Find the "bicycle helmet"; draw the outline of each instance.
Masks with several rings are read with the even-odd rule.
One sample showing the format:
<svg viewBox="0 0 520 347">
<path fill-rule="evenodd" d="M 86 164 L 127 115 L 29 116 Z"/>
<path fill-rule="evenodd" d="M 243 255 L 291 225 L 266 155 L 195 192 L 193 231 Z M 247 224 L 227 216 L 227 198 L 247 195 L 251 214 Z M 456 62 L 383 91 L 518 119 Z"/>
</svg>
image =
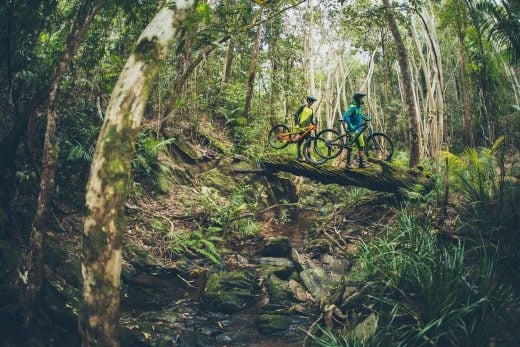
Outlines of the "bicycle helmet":
<svg viewBox="0 0 520 347">
<path fill-rule="evenodd" d="M 313 96 L 307 96 L 307 99 L 305 99 L 309 102 L 313 102 L 318 101 L 316 100 L 318 99 Z"/>
<path fill-rule="evenodd" d="M 359 101 L 360 100 L 365 96 L 367 95 L 361 92 L 357 92 L 353 95 L 353 99 L 356 101 Z"/>
</svg>

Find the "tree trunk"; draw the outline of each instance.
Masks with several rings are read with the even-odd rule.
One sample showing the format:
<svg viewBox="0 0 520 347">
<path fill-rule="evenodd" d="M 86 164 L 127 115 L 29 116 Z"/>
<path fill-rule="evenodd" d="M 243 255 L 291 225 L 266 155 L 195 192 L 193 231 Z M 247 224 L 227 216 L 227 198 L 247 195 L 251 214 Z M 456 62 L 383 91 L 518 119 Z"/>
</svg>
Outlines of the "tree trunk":
<svg viewBox="0 0 520 347">
<path fill-rule="evenodd" d="M 249 73 L 248 76 L 247 91 L 245 99 L 244 118 L 249 118 L 249 116 L 253 94 L 254 86 L 254 82 L 256 74 L 257 64 L 260 47 L 262 25 L 259 25 L 256 32 L 254 44 L 252 53 L 251 53 Z M 262 17 L 263 7 L 260 14 L 260 18 Z"/>
<path fill-rule="evenodd" d="M 166 55 L 172 41 L 178 32 L 177 28 L 191 12 L 194 1 L 179 1 L 161 9 L 142 33 L 115 86 L 107 109 L 105 119 L 98 140 L 92 163 L 86 194 L 86 213 L 82 243 L 82 255 L 81 264 L 83 280 L 83 304 L 80 316 L 80 328 L 83 346 L 117 346 L 116 332 L 119 322 L 118 312 L 119 306 L 120 277 L 122 254 L 122 221 L 123 209 L 127 194 L 127 187 L 130 177 L 131 161 L 144 110 L 154 81 L 158 73 L 160 63 Z"/>
<path fill-rule="evenodd" d="M 232 64 L 234 56 L 234 44 L 235 46 L 234 40 L 230 40 L 226 54 L 225 64 L 224 68 L 223 79 L 223 83 L 227 84 L 228 83 L 229 83 L 231 78 Z"/>
<path fill-rule="evenodd" d="M 410 139 L 409 158 L 409 167 L 415 167 L 421 162 L 421 136 L 419 126 L 419 120 L 414 105 L 412 84 L 409 69 L 407 51 L 405 47 L 390 5 L 388 0 L 381 0 L 386 9 L 386 14 L 390 30 L 394 38 L 396 44 L 403 85 L 408 112 L 410 129 L 409 132 Z"/>
<path fill-rule="evenodd" d="M 464 144 L 471 147 L 475 146 L 472 118 L 471 109 L 471 102 L 470 97 L 469 82 L 466 64 L 465 48 L 464 43 L 464 34 L 460 29 L 457 34 L 458 41 L 459 45 L 459 55 L 460 71 L 462 83 L 463 104 L 464 134 Z"/>
<path fill-rule="evenodd" d="M 487 139 L 492 145 L 495 139 L 495 124 L 493 112 L 493 103 L 492 99 L 493 95 L 491 88 L 491 82 L 489 76 L 487 58 L 482 37 L 483 36 L 481 26 L 476 15 L 476 11 L 471 0 L 465 0 L 467 6 L 469 10 L 470 17 L 476 30 L 482 67 L 479 72 L 479 77 L 481 86 L 484 109 L 487 125 Z"/>
<path fill-rule="evenodd" d="M 67 47 L 61 59 L 50 87 L 47 123 L 44 144 L 40 188 L 36 212 L 32 225 L 30 244 L 31 256 L 29 266 L 29 282 L 26 300 L 26 325 L 29 325 L 32 315 L 31 311 L 36 307 L 35 302 L 38 298 L 44 277 L 43 264 L 44 254 L 45 228 L 52 205 L 52 197 L 55 187 L 55 170 L 58 154 L 58 149 L 56 145 L 56 110 L 57 96 L 60 84 L 72 59 L 76 53 L 84 36 L 103 1 L 93 2 L 85 0 L 80 5 L 76 17 L 66 41 Z"/>
<path fill-rule="evenodd" d="M 262 169 L 237 169 L 233 172 L 240 173 L 263 173 L 288 172 L 298 176 L 303 176 L 324 184 L 338 184 L 344 186 L 354 186 L 361 187 L 376 191 L 395 193 L 399 193 L 404 189 L 415 189 L 420 185 L 425 193 L 433 188 L 433 182 L 430 174 L 416 168 L 406 170 L 385 161 L 380 161 L 369 158 L 368 161 L 372 163 L 368 169 L 359 169 L 347 170 L 326 165 L 315 166 L 305 162 L 301 162 L 291 157 L 283 156 L 271 156 L 261 158 L 259 164 Z"/>
</svg>

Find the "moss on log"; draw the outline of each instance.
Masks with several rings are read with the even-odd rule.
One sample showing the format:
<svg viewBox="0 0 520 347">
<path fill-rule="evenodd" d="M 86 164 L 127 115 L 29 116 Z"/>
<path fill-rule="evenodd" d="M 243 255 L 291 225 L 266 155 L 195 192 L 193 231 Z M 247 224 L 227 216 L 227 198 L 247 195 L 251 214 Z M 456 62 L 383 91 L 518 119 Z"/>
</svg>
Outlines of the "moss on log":
<svg viewBox="0 0 520 347">
<path fill-rule="evenodd" d="M 360 169 L 353 169 L 339 168 L 328 165 L 323 165 L 315 166 L 306 162 L 300 162 L 293 158 L 285 156 L 270 156 L 261 158 L 259 164 L 263 171 L 272 173 L 279 172 L 286 172 L 305 177 L 326 184 L 336 184 L 344 186 L 354 186 L 366 188 L 375 191 L 398 193 L 403 189 L 426 192 L 431 190 L 433 185 L 433 181 L 430 173 L 419 168 L 409 169 L 404 169 L 389 162 L 368 158 L 369 164 L 366 168 Z"/>
</svg>

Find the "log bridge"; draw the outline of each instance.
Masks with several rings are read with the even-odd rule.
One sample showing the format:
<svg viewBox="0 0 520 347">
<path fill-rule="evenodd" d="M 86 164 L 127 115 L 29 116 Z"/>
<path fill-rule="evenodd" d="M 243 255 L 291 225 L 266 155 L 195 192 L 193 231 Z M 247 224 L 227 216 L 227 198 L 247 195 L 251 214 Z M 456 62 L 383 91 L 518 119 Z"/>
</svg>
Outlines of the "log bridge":
<svg viewBox="0 0 520 347">
<path fill-rule="evenodd" d="M 287 172 L 299 176 L 305 177 L 324 184 L 336 184 L 344 186 L 354 186 L 366 188 L 375 191 L 395 193 L 401 193 L 406 190 L 420 191 L 424 193 L 430 191 L 433 187 L 433 180 L 431 174 L 420 167 L 405 169 L 395 165 L 389 162 L 368 158 L 369 163 L 366 168 L 358 169 L 359 168 L 349 169 L 342 167 L 335 167 L 327 164 L 319 165 L 313 165 L 307 162 L 302 162 L 287 156 L 269 156 L 261 158 L 256 168 L 235 168 L 233 172 L 238 173 L 272 174 L 280 172 Z"/>
</svg>

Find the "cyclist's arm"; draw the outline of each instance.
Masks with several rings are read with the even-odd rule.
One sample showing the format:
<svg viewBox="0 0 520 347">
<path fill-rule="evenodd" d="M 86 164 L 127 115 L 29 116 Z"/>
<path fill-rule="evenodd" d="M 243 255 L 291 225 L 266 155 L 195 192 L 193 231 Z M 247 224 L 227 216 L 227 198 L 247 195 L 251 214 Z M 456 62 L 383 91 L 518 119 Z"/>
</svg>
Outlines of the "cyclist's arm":
<svg viewBox="0 0 520 347">
<path fill-rule="evenodd" d="M 353 128 L 352 124 L 350 120 L 350 117 L 355 110 L 351 107 L 349 107 L 345 112 L 343 116 L 345 123 L 346 121 L 347 126 L 347 130 Z"/>
<path fill-rule="evenodd" d="M 298 109 L 294 114 L 293 112 L 294 120 L 295 125 L 298 125 L 299 123 L 299 119 L 300 115 L 303 110 L 305 106 L 303 105 L 298 108 Z"/>
</svg>

